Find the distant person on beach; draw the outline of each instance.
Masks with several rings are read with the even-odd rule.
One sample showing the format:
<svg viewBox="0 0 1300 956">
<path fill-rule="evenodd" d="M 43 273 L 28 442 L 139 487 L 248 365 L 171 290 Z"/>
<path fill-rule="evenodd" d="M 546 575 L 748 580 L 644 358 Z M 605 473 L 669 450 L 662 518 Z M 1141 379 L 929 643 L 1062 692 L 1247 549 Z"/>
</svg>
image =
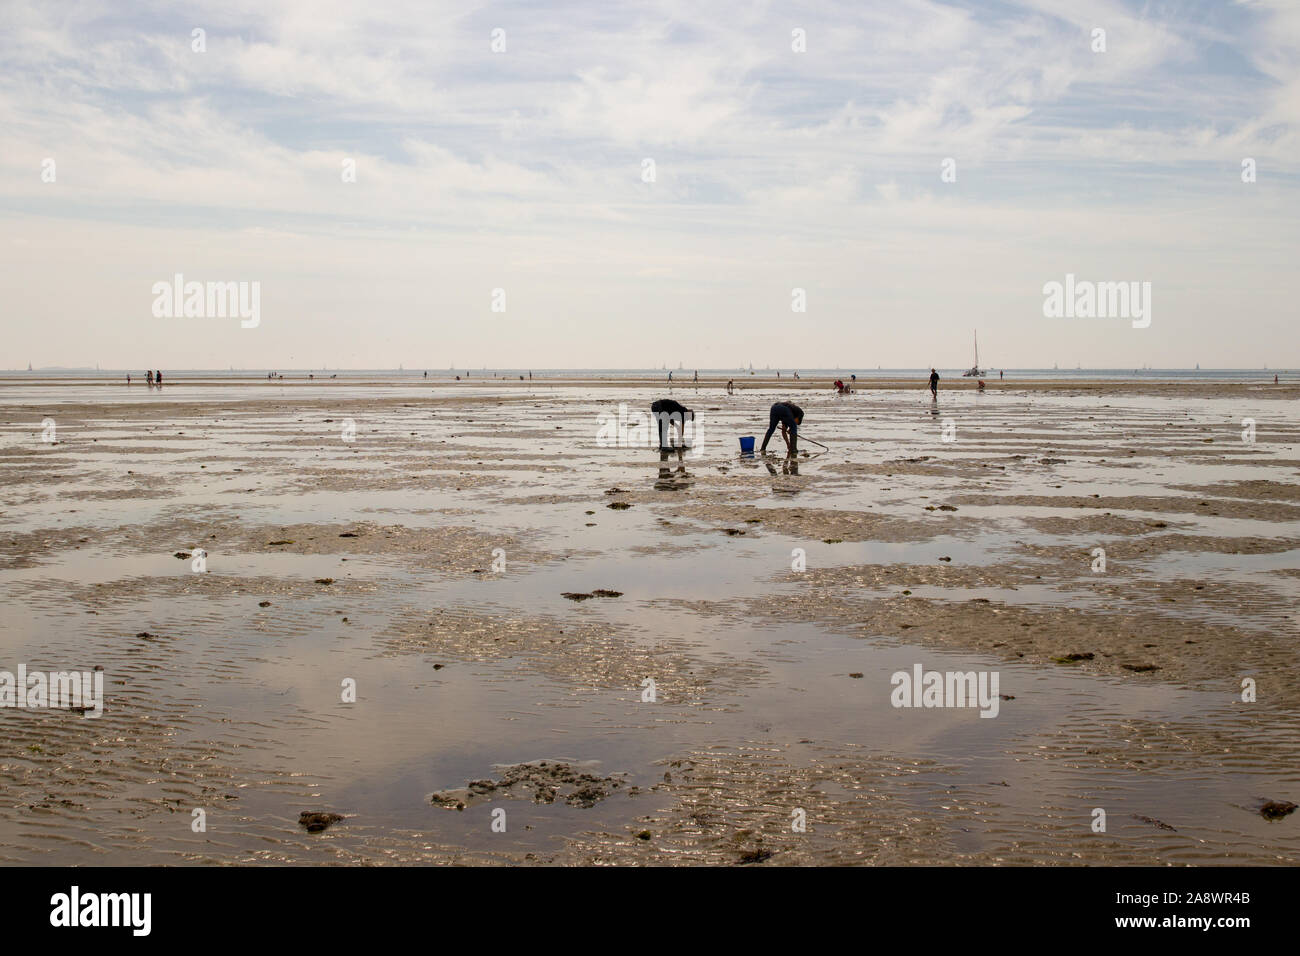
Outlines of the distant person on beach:
<svg viewBox="0 0 1300 956">
<path fill-rule="evenodd" d="M 937 388 L 940 377 L 936 370 L 932 368 L 929 379 L 929 388 L 934 398 L 937 399 Z"/>
<path fill-rule="evenodd" d="M 684 431 L 684 423 L 686 419 L 694 420 L 694 412 L 677 401 L 670 399 L 660 399 L 652 403 L 651 408 L 652 415 L 658 427 L 659 447 L 661 451 L 670 448 L 671 430 L 673 426 L 677 427 L 681 446 L 685 446 Z"/>
<path fill-rule="evenodd" d="M 698 383 L 698 370 L 695 370 L 694 375 L 694 382 Z"/>
<path fill-rule="evenodd" d="M 764 453 L 775 430 L 779 427 L 789 455 L 793 456 L 797 454 L 797 433 L 804 414 L 800 407 L 790 402 L 777 402 L 770 407 L 769 424 L 760 448 L 760 453 Z"/>
<path fill-rule="evenodd" d="M 152 387 L 153 383 L 153 379 L 152 370 L 146 370 L 146 381 L 148 387 Z"/>
<path fill-rule="evenodd" d="M 851 381 L 856 384 L 856 374 L 852 374 L 851 377 Z"/>
<path fill-rule="evenodd" d="M 155 376 L 154 376 L 156 385 L 161 388 L 163 380 L 162 374 L 160 370 L 155 370 Z"/>
<path fill-rule="evenodd" d="M 1278 374 L 1275 374 L 1274 379 L 1274 383 L 1275 385 L 1279 384 Z"/>
<path fill-rule="evenodd" d="M 734 380 L 729 379 L 726 388 L 728 394 L 730 395 L 734 394 Z"/>
<path fill-rule="evenodd" d="M 1004 377 L 1004 370 L 1000 370 L 999 376 L 1001 381 Z"/>
<path fill-rule="evenodd" d="M 131 375 L 128 373 L 126 376 L 126 382 L 129 386 L 131 383 Z"/>
</svg>

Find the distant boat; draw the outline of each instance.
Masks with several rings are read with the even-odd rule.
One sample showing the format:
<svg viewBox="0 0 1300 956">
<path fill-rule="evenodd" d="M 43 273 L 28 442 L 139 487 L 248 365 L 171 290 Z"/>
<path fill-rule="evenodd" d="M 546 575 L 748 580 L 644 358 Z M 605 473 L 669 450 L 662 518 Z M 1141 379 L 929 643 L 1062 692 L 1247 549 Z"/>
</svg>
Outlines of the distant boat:
<svg viewBox="0 0 1300 956">
<path fill-rule="evenodd" d="M 981 370 L 979 366 L 977 332 L 975 332 L 974 347 L 975 363 L 972 368 L 962 373 L 964 377 L 982 377 L 987 374 L 987 370 Z"/>
</svg>

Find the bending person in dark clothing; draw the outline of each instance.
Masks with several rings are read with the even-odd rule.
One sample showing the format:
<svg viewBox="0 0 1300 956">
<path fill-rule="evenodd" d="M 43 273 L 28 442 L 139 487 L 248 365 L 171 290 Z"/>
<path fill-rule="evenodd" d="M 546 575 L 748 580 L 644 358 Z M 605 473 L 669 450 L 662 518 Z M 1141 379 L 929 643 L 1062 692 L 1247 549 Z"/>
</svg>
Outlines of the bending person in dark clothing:
<svg viewBox="0 0 1300 956">
<path fill-rule="evenodd" d="M 760 448 L 760 453 L 765 452 L 771 437 L 779 425 L 782 438 L 785 442 L 790 456 L 797 455 L 797 431 L 803 417 L 803 410 L 798 406 L 790 402 L 778 402 L 771 406 L 768 427 Z"/>
<path fill-rule="evenodd" d="M 694 412 L 677 401 L 670 399 L 661 399 L 652 403 L 651 408 L 652 415 L 658 427 L 659 446 L 662 451 L 670 448 L 671 428 L 674 424 L 677 428 L 681 445 L 684 446 L 684 420 L 694 420 Z"/>
</svg>

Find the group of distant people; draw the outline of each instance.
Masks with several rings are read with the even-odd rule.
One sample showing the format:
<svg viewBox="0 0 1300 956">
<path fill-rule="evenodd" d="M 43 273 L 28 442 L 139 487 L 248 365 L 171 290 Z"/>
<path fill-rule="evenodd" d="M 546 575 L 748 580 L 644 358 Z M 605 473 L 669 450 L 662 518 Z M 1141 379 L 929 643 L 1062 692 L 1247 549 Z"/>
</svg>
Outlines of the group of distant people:
<svg viewBox="0 0 1300 956">
<path fill-rule="evenodd" d="M 670 384 L 674 382 L 673 371 L 669 371 L 667 377 L 667 382 Z M 699 374 L 697 369 L 693 374 L 693 383 L 699 383 Z M 731 392 L 734 388 L 734 380 L 728 380 L 728 391 Z M 792 373 L 793 380 L 801 380 L 800 374 L 797 371 Z M 781 377 L 781 372 L 777 370 L 776 376 L 779 380 Z M 750 375 L 755 373 L 751 370 Z"/>
<path fill-rule="evenodd" d="M 146 383 L 149 388 L 157 387 L 161 389 L 163 382 L 163 377 L 160 370 L 146 370 Z M 128 373 L 126 377 L 126 382 L 128 386 L 132 384 L 132 376 Z"/>
</svg>

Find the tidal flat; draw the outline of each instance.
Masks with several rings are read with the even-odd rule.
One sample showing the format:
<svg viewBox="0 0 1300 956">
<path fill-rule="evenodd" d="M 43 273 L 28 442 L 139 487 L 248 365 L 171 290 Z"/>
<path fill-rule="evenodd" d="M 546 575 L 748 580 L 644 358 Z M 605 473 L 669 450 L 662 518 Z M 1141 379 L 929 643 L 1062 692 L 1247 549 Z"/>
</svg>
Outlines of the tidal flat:
<svg viewBox="0 0 1300 956">
<path fill-rule="evenodd" d="M 56 708 L 0 707 L 0 861 L 11 864 L 1072 864 L 1293 864 L 1300 860 L 1300 814 L 1264 810 L 1300 801 L 1300 398 L 1293 387 L 1040 382 L 925 391 L 889 382 L 843 397 L 816 380 L 741 389 L 602 382 L 361 385 L 244 383 L 211 388 L 176 380 L 160 390 L 42 385 L 0 388 L 0 670 L 104 670 L 102 717 Z M 925 670 L 999 675 L 996 718 L 971 707 L 894 707 L 891 675 Z M 688 451 L 662 456 L 644 428 L 601 429 L 669 395 L 697 411 Z M 792 396 L 806 411 L 800 458 L 741 457 L 737 437 L 764 434 L 770 403 Z"/>
</svg>

